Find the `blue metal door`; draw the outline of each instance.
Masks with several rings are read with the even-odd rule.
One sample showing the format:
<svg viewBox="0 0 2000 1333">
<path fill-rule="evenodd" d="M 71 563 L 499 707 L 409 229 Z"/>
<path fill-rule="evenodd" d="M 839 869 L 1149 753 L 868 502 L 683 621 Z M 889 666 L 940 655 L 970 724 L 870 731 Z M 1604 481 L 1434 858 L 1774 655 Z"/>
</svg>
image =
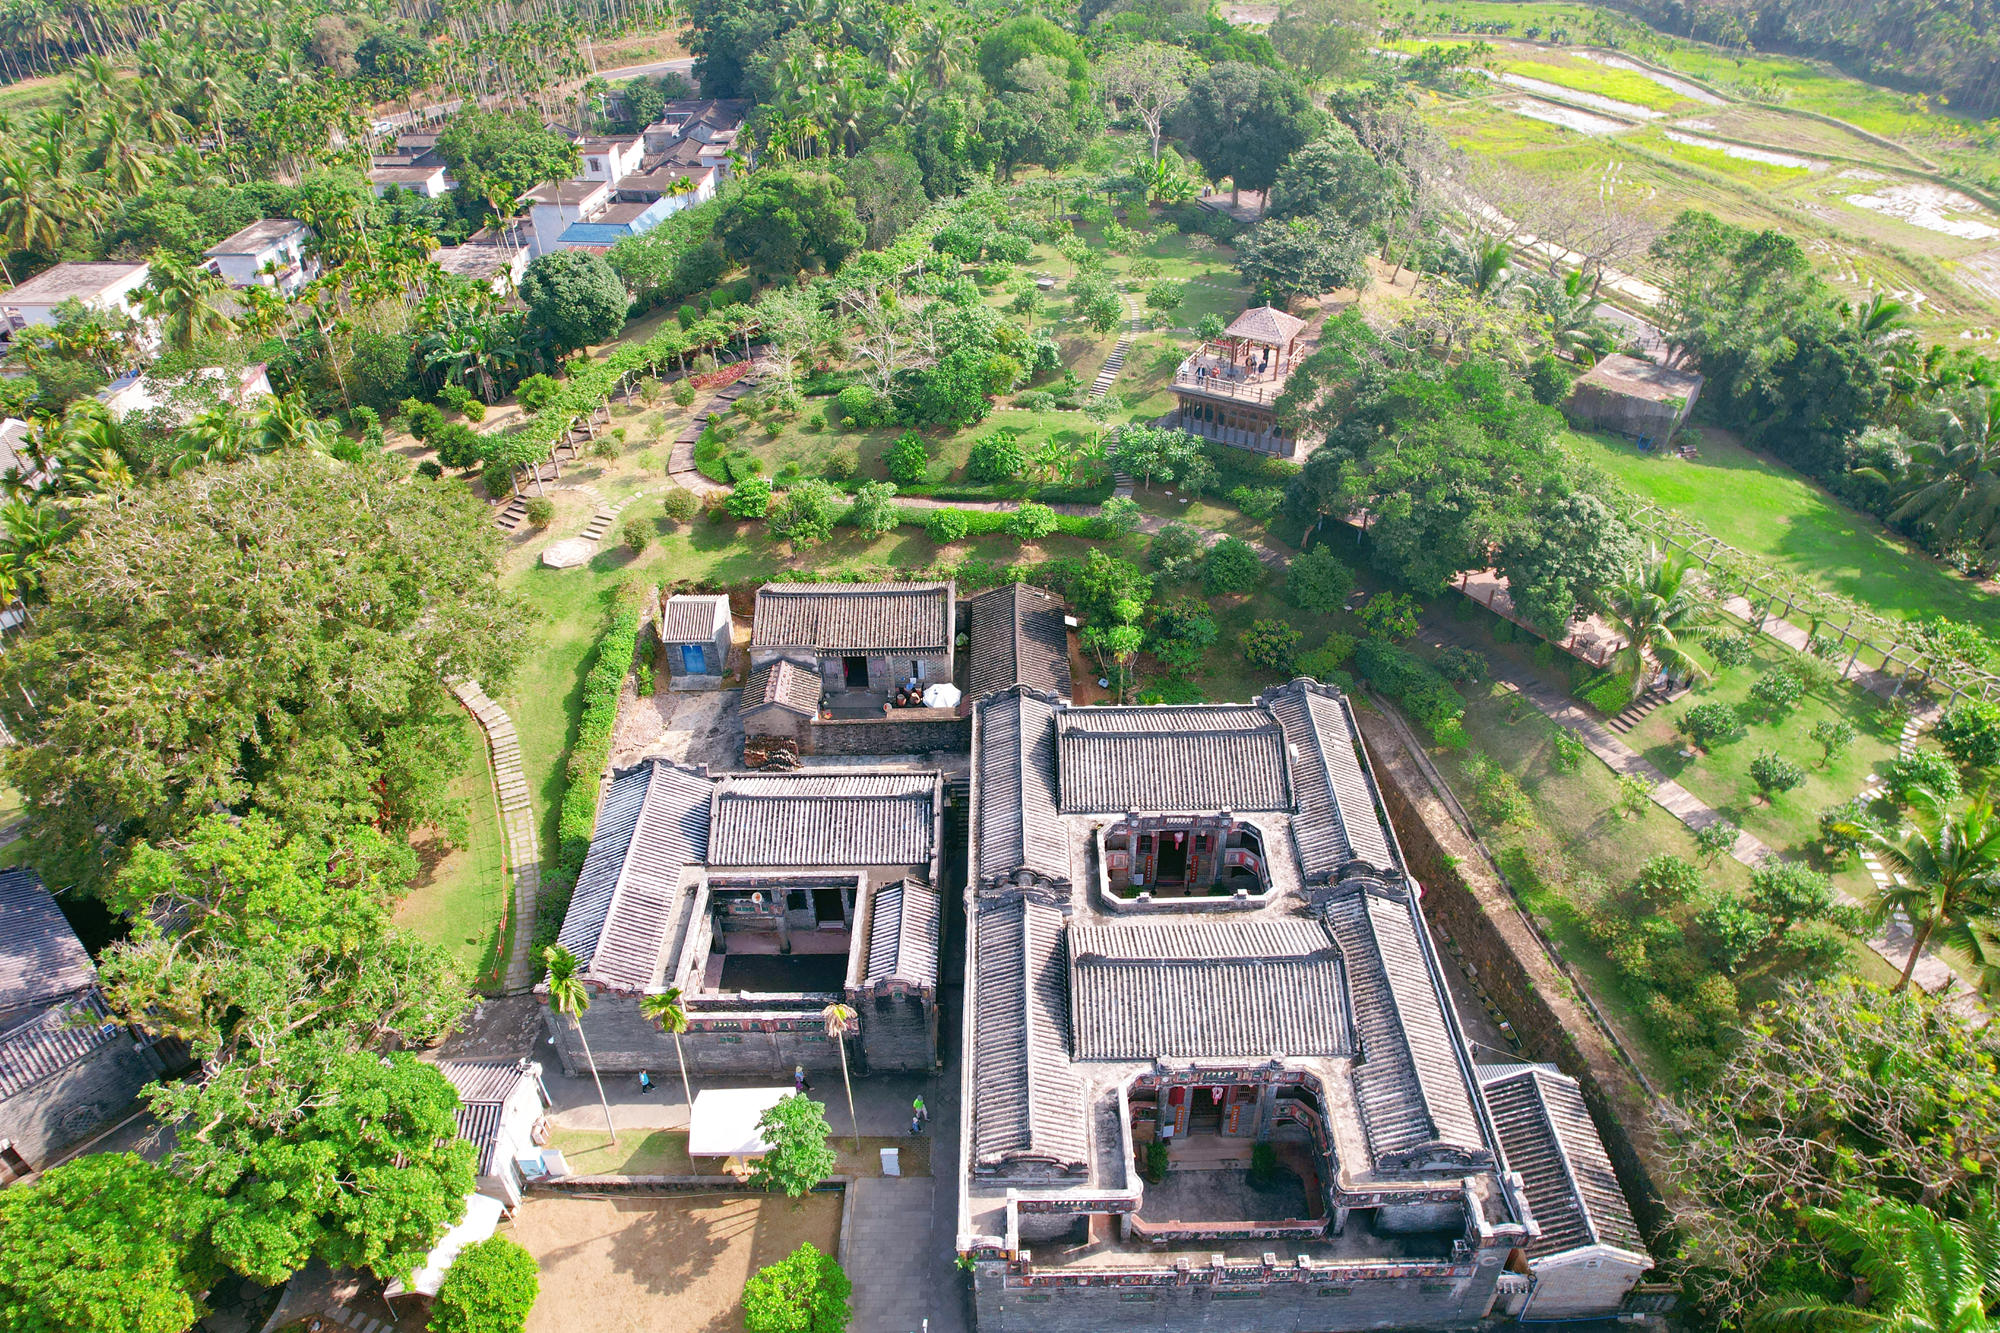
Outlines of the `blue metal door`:
<svg viewBox="0 0 2000 1333">
<path fill-rule="evenodd" d="M 684 674 L 695 675 L 706 675 L 704 646 L 699 644 L 685 644 L 681 648 Z"/>
</svg>

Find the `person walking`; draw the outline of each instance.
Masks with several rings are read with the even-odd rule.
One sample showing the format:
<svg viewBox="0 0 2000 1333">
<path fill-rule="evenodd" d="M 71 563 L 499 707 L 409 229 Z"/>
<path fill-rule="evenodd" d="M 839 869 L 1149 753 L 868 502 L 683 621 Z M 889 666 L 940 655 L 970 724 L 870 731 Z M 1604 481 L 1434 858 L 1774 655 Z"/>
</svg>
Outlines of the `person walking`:
<svg viewBox="0 0 2000 1333">
<path fill-rule="evenodd" d="M 918 1122 L 928 1124 L 928 1111 L 923 1098 L 919 1093 L 913 1100 L 913 1116 Z"/>
<path fill-rule="evenodd" d="M 920 1135 L 922 1131 L 922 1122 L 919 1116 L 913 1114 L 910 1124 L 910 1134 L 913 1136 Z"/>
<path fill-rule="evenodd" d="M 794 1077 L 794 1090 L 796 1095 L 802 1095 L 812 1090 L 812 1086 L 804 1068 L 802 1064 L 795 1066 Z"/>
</svg>

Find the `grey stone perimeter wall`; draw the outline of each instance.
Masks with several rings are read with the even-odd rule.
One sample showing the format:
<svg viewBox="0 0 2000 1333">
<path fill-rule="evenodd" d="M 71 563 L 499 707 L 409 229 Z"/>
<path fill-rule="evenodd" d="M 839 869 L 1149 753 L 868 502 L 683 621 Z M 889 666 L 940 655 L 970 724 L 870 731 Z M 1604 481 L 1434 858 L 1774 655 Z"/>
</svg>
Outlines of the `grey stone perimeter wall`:
<svg viewBox="0 0 2000 1333">
<path fill-rule="evenodd" d="M 943 715 L 941 710 L 926 710 L 927 718 L 899 718 L 891 714 L 882 718 L 814 720 L 806 734 L 799 736 L 802 752 L 814 755 L 850 756 L 920 754 L 946 750 L 969 751 L 971 741 L 970 718 Z"/>
<path fill-rule="evenodd" d="M 930 1015 L 925 1005 L 915 995 L 891 994 L 878 999 L 863 995 L 854 1006 L 861 1025 L 859 1048 L 865 1058 L 863 1062 L 868 1070 L 930 1070 L 935 1060 Z"/>
<path fill-rule="evenodd" d="M 680 1038 L 689 1074 L 781 1075 L 788 1079 L 796 1065 L 803 1064 L 810 1071 L 836 1073 L 840 1067 L 840 1054 L 823 1032 L 777 1032 L 739 1031 L 724 1033 L 690 1031 Z M 677 1076 L 679 1067 L 673 1038 L 640 1013 L 636 996 L 597 993 L 582 1017 L 583 1030 L 599 1074 L 650 1072 L 657 1078 L 670 1074 Z M 571 1019 L 551 1013 L 563 1068 L 573 1077 L 587 1073 L 582 1047 Z M 849 1060 L 856 1059 L 861 1043 L 849 1037 Z M 817 1018 L 817 1008 L 799 1011 L 798 1018 Z M 692 1022 L 708 1021 L 708 1015 L 691 1015 Z"/>
<path fill-rule="evenodd" d="M 975 1274 L 975 1311 L 979 1333 L 1099 1333 L 1103 1330 L 1151 1326 L 1208 1333 L 1333 1333 L 1374 1328 L 1439 1328 L 1476 1325 L 1489 1308 L 1501 1268 L 1497 1255 L 1488 1255 L 1494 1262 L 1475 1268 L 1469 1276 L 1436 1279 L 1368 1277 L 1345 1280 L 1301 1280 L 1289 1274 L 1258 1285 L 1231 1283 L 1231 1289 L 1218 1289 L 1197 1269 L 1187 1285 L 1004 1286 L 1000 1263 L 980 1263 Z"/>
<path fill-rule="evenodd" d="M 0 1139 L 10 1140 L 18 1153 L 33 1167 L 40 1169 L 62 1150 L 91 1137 L 129 1107 L 139 1092 L 158 1072 L 157 1062 L 146 1052 L 135 1050 L 132 1038 L 123 1032 L 66 1069 L 0 1102 Z"/>
<path fill-rule="evenodd" d="M 1409 754 L 1392 724 L 1371 711 L 1356 710 L 1385 800 L 1412 872 L 1425 888 L 1423 908 L 1435 927 L 1455 944 L 1516 1030 L 1528 1058 L 1554 1065 L 1577 1080 L 1637 1221 L 1650 1237 L 1668 1222 L 1651 1169 L 1656 1151 L 1649 1098 L 1575 994 L 1572 982 L 1554 964 L 1505 885 L 1453 819 Z"/>
</svg>

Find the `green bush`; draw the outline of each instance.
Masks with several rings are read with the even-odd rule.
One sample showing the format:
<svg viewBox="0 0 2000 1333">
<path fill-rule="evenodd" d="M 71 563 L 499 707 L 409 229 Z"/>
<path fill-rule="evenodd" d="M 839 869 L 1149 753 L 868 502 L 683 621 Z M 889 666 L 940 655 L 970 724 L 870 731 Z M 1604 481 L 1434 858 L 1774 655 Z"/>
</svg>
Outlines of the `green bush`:
<svg viewBox="0 0 2000 1333">
<path fill-rule="evenodd" d="M 1003 429 L 975 441 L 968 456 L 967 475 L 973 482 L 1004 483 L 1017 479 L 1027 467 L 1027 458 L 1019 442 L 1019 432 L 1012 429 Z"/>
<path fill-rule="evenodd" d="M 1913 791 L 1920 787 L 1928 788 L 1947 802 L 1956 801 L 1962 793 L 1962 786 L 1956 769 L 1946 756 L 1932 751 L 1917 750 L 1908 757 L 1895 759 L 1886 766 L 1885 772 L 1888 788 L 1903 802 L 1907 804 Z"/>
<path fill-rule="evenodd" d="M 834 399 L 833 413 L 836 420 L 850 429 L 871 429 L 887 424 L 893 419 L 894 408 L 890 398 L 865 385 L 852 384 L 839 390 Z"/>
<path fill-rule="evenodd" d="M 770 512 L 768 522 L 772 532 L 789 540 L 796 549 L 814 545 L 829 539 L 836 520 L 843 511 L 842 495 L 829 484 L 817 478 L 798 483 L 785 492 L 775 509 Z"/>
<path fill-rule="evenodd" d="M 1200 565 L 1206 550 L 1203 533 L 1192 525 L 1177 519 L 1166 522 L 1154 535 L 1148 547 L 1147 561 L 1158 572 L 1163 583 L 1178 584 L 1192 579 Z"/>
<path fill-rule="evenodd" d="M 725 503 L 725 507 L 730 516 L 740 519 L 752 519 L 764 517 L 770 507 L 772 492 L 771 482 L 764 478 L 752 476 L 741 480 L 735 487 Z"/>
<path fill-rule="evenodd" d="M 1225 595 L 1251 592 L 1263 581 L 1265 569 L 1253 546 L 1237 537 L 1226 536 L 1209 548 L 1203 561 L 1202 580 L 1204 589 L 1212 595 Z"/>
<path fill-rule="evenodd" d="M 926 478 L 930 461 L 929 449 L 921 436 L 913 430 L 907 430 L 899 435 L 884 455 L 885 466 L 892 480 L 905 485 L 921 484 Z"/>
<path fill-rule="evenodd" d="M 481 461 L 484 445 L 483 438 L 463 422 L 449 422 L 439 426 L 431 433 L 430 442 L 437 451 L 439 463 L 448 468 L 459 469 L 471 468 Z"/>
<path fill-rule="evenodd" d="M 436 460 L 424 460 L 416 466 L 416 473 L 429 479 L 435 480 L 442 477 L 444 469 Z"/>
<path fill-rule="evenodd" d="M 1552 764 L 1559 772 L 1575 772 L 1580 768 L 1589 751 L 1584 739 L 1573 729 L 1564 727 L 1558 729 L 1552 739 Z"/>
<path fill-rule="evenodd" d="M 623 526 L 623 535 L 625 543 L 635 554 L 643 553 L 654 537 L 656 530 L 652 521 L 636 516 L 627 520 Z"/>
<path fill-rule="evenodd" d="M 1706 647 L 1719 667 L 1730 668 L 1747 664 L 1754 657 L 1754 636 L 1748 631 L 1736 634 L 1718 634 L 1709 638 Z"/>
<path fill-rule="evenodd" d="M 1033 502 L 1025 502 L 1009 515 L 1006 527 L 1007 532 L 1022 541 L 1035 541 L 1057 530 L 1057 515 L 1048 506 Z"/>
<path fill-rule="evenodd" d="M 1966 700 L 1946 711 L 1935 730 L 1938 741 L 1952 758 L 1968 768 L 2000 768 L 2000 702 Z"/>
<path fill-rule="evenodd" d="M 966 537 L 970 525 L 967 511 L 953 508 L 932 509 L 924 521 L 925 531 L 930 540 L 940 546 L 962 540 Z"/>
<path fill-rule="evenodd" d="M 1749 766 L 1750 776 L 1768 800 L 1783 792 L 1796 788 L 1804 783 L 1807 775 L 1801 766 L 1776 752 L 1764 750 L 1752 759 Z"/>
<path fill-rule="evenodd" d="M 1295 654 L 1302 637 L 1300 631 L 1285 622 L 1268 619 L 1257 619 L 1238 638 L 1245 657 L 1252 664 L 1282 674 L 1288 674 L 1293 670 Z"/>
<path fill-rule="evenodd" d="M 1741 831 L 1737 825 L 1725 818 L 1718 818 L 1694 831 L 1696 846 L 1706 861 L 1711 862 L 1731 851 Z"/>
<path fill-rule="evenodd" d="M 523 409 L 530 413 L 540 412 L 552 405 L 560 391 L 561 387 L 558 381 L 547 375 L 538 373 L 523 379 L 516 388 L 516 397 Z"/>
<path fill-rule="evenodd" d="M 1438 652 L 1434 667 L 1446 679 L 1458 684 L 1475 684 L 1483 681 L 1488 677 L 1489 665 L 1484 655 L 1475 650 L 1450 644 Z"/>
<path fill-rule="evenodd" d="M 1326 683 L 1341 670 L 1354 653 L 1356 641 L 1351 635 L 1332 631 L 1320 647 L 1300 655 L 1296 660 L 1296 668 L 1300 673 Z"/>
<path fill-rule="evenodd" d="M 1357 617 L 1372 633 L 1396 642 L 1406 641 L 1415 636 L 1419 627 L 1416 603 L 1408 594 L 1382 592 L 1374 595 L 1356 612 Z"/>
<path fill-rule="evenodd" d="M 1580 698 L 1604 716 L 1614 717 L 1625 710 L 1632 703 L 1632 681 L 1621 673 L 1605 672 L 1595 674 L 1577 691 Z"/>
<path fill-rule="evenodd" d="M 1827 718 L 1815 723 L 1810 733 L 1812 739 L 1822 747 L 1823 755 L 1822 766 L 1827 767 L 1858 739 L 1858 730 L 1844 718 Z"/>
<path fill-rule="evenodd" d="M 1733 737 L 1740 731 L 1740 722 L 1735 710 L 1727 704 L 1716 700 L 1709 700 L 1692 705 L 1677 722 L 1677 728 L 1704 751 L 1712 750 L 1720 743 Z"/>
<path fill-rule="evenodd" d="M 1822 810 L 1818 817 L 1818 832 L 1820 843 L 1835 865 L 1841 864 L 1864 844 L 1860 831 L 1870 825 L 1867 798 L 1857 795 L 1847 801 Z"/>
<path fill-rule="evenodd" d="M 689 379 L 684 378 L 676 381 L 670 395 L 673 402 L 678 406 L 684 408 L 692 406 L 698 393 Z"/>
<path fill-rule="evenodd" d="M 1798 675 L 1787 667 L 1783 666 L 1762 673 L 1749 689 L 1749 699 L 1767 716 L 1782 713 L 1796 706 L 1804 697 L 1806 687 Z"/>
<path fill-rule="evenodd" d="M 496 1234 L 461 1251 L 448 1270 L 427 1316 L 432 1333 L 520 1333 L 539 1294 L 538 1268 L 533 1256 L 513 1240 Z"/>
<path fill-rule="evenodd" d="M 744 1325 L 749 1333 L 846 1333 L 852 1318 L 852 1283 L 833 1256 L 823 1254 L 808 1241 L 784 1259 L 761 1269 L 747 1281 L 742 1300 Z"/>
<path fill-rule="evenodd" d="M 1329 613 L 1341 606 L 1354 589 L 1355 572 L 1336 556 L 1328 545 L 1321 544 L 1292 557 L 1287 566 L 1284 591 L 1288 600 L 1300 608 L 1322 614 Z"/>
<path fill-rule="evenodd" d="M 537 530 L 546 529 L 553 522 L 556 512 L 553 502 L 545 497 L 532 497 L 526 503 L 525 510 L 527 522 Z"/>
<path fill-rule="evenodd" d="M 1164 1180 L 1169 1168 L 1169 1151 L 1167 1143 L 1161 1139 L 1155 1138 L 1147 1143 L 1145 1149 L 1145 1159 L 1142 1173 L 1149 1182 L 1157 1184 Z"/>
<path fill-rule="evenodd" d="M 554 892 L 545 887 L 538 908 L 532 955 L 539 960 L 542 948 L 555 941 L 572 886 L 586 856 L 594 826 L 601 773 L 607 760 L 622 686 L 636 654 L 640 616 L 637 608 L 622 606 L 613 611 L 598 644 L 596 656 L 584 683 L 576 739 L 566 760 L 564 792 L 559 810 Z"/>
<path fill-rule="evenodd" d="M 829 451 L 824 460 L 822 471 L 828 479 L 838 482 L 845 482 L 855 477 L 859 471 L 859 460 L 856 451 L 851 448 L 843 447 Z"/>
<path fill-rule="evenodd" d="M 1702 896 L 1706 885 L 1700 871 L 1695 865 L 1676 855 L 1659 854 L 1647 859 L 1639 868 L 1632 886 L 1632 893 L 1649 908 L 1657 911 L 1684 903 Z"/>
<path fill-rule="evenodd" d="M 444 413 L 435 404 L 420 402 L 413 399 L 403 402 L 402 411 L 410 434 L 419 441 L 427 440 L 445 422 Z"/>
<path fill-rule="evenodd" d="M 662 497 L 663 514 L 668 520 L 678 524 L 688 523 L 696 517 L 700 509 L 700 499 L 691 491 L 679 485 L 668 489 Z"/>
</svg>

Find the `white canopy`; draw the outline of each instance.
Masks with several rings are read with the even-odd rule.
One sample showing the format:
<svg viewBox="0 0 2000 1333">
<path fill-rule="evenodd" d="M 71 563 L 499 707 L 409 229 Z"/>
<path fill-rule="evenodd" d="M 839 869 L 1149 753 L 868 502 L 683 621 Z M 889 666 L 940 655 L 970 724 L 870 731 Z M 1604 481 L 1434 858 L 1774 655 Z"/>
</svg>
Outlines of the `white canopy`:
<svg viewBox="0 0 2000 1333">
<path fill-rule="evenodd" d="M 414 1293 L 432 1296 L 437 1294 L 447 1272 L 463 1249 L 492 1237 L 503 1210 L 502 1201 L 476 1192 L 467 1196 L 465 1214 L 461 1221 L 445 1234 L 407 1284 L 399 1280 L 390 1283 L 384 1291 L 388 1298 Z"/>
<path fill-rule="evenodd" d="M 759 1136 L 758 1125 L 763 1113 L 794 1092 L 790 1087 L 740 1089 L 705 1089 L 697 1093 L 691 1115 L 688 1153 L 692 1157 L 733 1157 L 760 1156 L 772 1147 Z"/>
<path fill-rule="evenodd" d="M 961 697 L 961 690 L 947 681 L 928 686 L 923 692 L 922 698 L 925 706 L 936 708 L 952 708 L 957 706 Z"/>
</svg>

